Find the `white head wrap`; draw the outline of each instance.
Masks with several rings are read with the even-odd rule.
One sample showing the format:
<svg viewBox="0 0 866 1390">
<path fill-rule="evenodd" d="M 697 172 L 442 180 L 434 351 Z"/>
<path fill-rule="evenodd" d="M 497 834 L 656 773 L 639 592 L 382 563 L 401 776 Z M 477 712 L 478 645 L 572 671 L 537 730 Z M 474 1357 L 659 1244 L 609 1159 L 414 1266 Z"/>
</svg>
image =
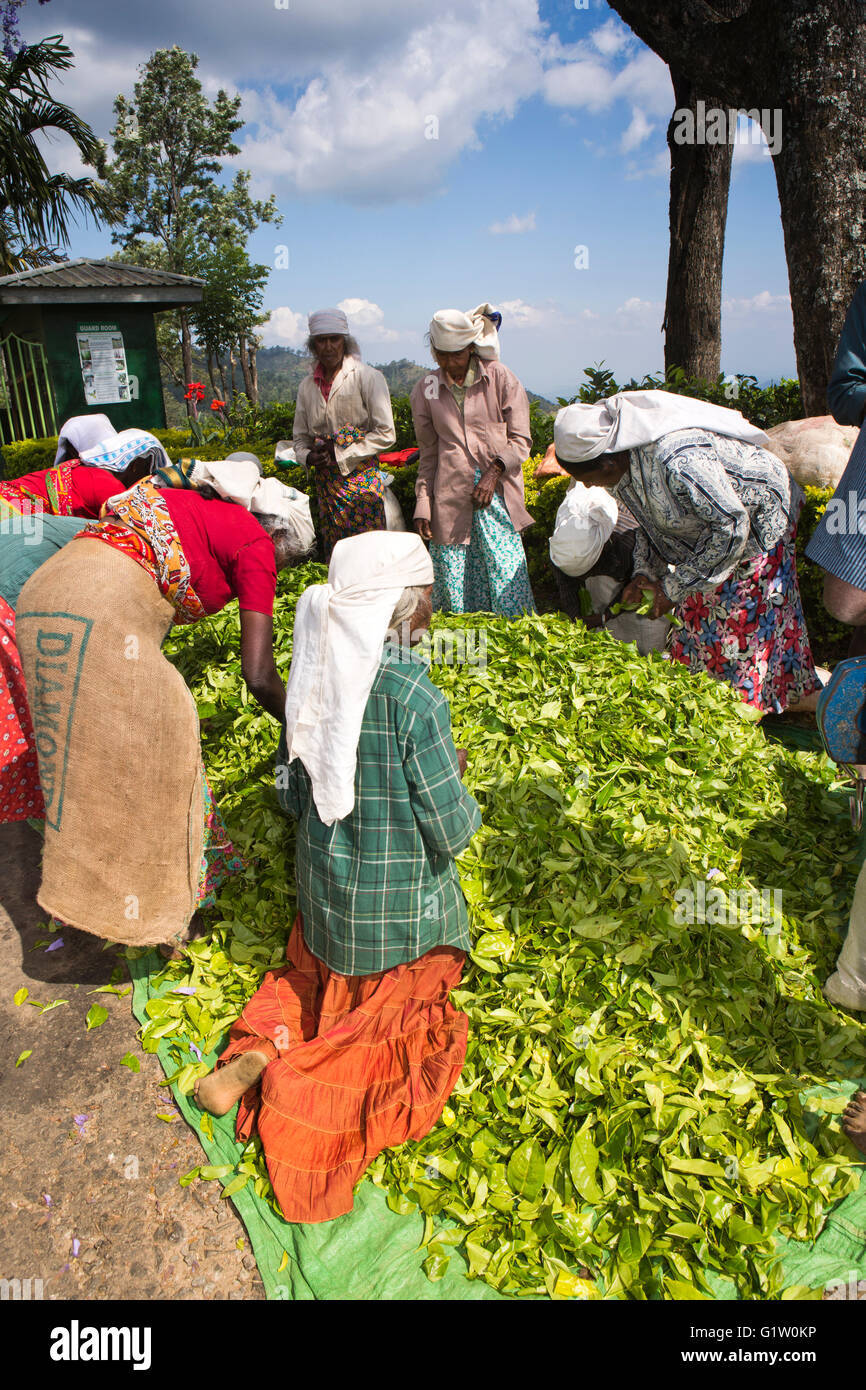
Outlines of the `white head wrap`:
<svg viewBox="0 0 866 1390">
<path fill-rule="evenodd" d="M 300 551 L 306 552 L 316 544 L 308 496 L 274 478 L 262 478 L 260 464 L 254 459 L 213 461 L 196 461 L 190 476 L 192 484 L 208 484 L 222 497 L 237 503 L 254 514 L 276 516 L 285 522 Z"/>
<path fill-rule="evenodd" d="M 308 316 L 308 330 L 310 336 L 349 335 L 349 329 L 347 316 L 344 312 L 336 308 L 315 311 Z"/>
<path fill-rule="evenodd" d="M 467 314 L 452 309 L 436 311 L 430 323 L 430 337 L 433 348 L 445 352 L 458 352 L 469 345 L 474 346 L 479 357 L 486 359 L 499 359 L 500 354 L 497 324 L 501 320 L 498 314 L 493 318 L 494 312 L 489 304 L 483 303 Z"/>
<path fill-rule="evenodd" d="M 93 448 L 117 433 L 115 428 L 105 414 L 93 414 L 73 417 L 66 421 L 61 428 L 54 463 L 58 464 L 61 460 L 67 443 L 76 451 L 76 455 L 80 458 L 83 451 Z"/>
<path fill-rule="evenodd" d="M 618 506 L 616 501 L 604 487 L 587 487 L 576 481 L 574 486 L 568 491 L 557 512 L 554 529 L 549 544 L 551 562 L 566 574 L 574 577 L 583 575 L 595 565 L 617 522 Z"/>
<path fill-rule="evenodd" d="M 127 429 L 102 440 L 98 446 L 87 450 L 80 455 L 80 461 L 84 464 L 120 473 L 136 458 L 145 457 L 149 459 L 151 473 L 161 468 L 172 466 L 164 447 L 156 437 L 147 431 L 135 429 Z"/>
<path fill-rule="evenodd" d="M 299 598 L 295 616 L 292 663 L 288 681 L 286 705 L 286 734 L 289 762 L 299 757 L 311 778 L 315 808 L 325 825 L 350 815 L 354 807 L 357 749 L 364 713 L 381 657 L 390 618 L 405 588 L 433 583 L 433 565 L 420 537 L 412 533 L 373 532 L 339 541 L 333 549 L 328 584 L 309 587 Z"/>
<path fill-rule="evenodd" d="M 657 441 L 667 434 L 680 429 L 702 429 L 751 444 L 765 446 L 769 443 L 767 435 L 744 418 L 740 412 L 692 398 L 661 390 L 621 392 L 601 402 L 593 404 L 572 404 L 560 410 L 556 417 L 554 429 L 555 452 L 558 458 L 570 462 L 588 462 L 604 454 L 639 448 Z"/>
</svg>

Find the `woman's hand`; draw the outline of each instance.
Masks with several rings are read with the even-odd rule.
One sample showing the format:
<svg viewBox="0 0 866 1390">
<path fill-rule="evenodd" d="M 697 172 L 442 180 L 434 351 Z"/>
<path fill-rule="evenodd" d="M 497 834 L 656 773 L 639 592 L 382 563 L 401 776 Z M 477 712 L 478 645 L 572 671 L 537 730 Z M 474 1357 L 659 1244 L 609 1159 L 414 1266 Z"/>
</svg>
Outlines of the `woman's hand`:
<svg viewBox="0 0 866 1390">
<path fill-rule="evenodd" d="M 659 582 L 645 575 L 637 575 L 630 582 L 623 591 L 618 601 L 622 607 L 640 607 L 645 601 L 644 590 L 651 590 L 653 594 L 652 606 L 649 613 L 645 615 L 656 620 L 672 609 L 674 605 L 667 595 Z"/>
<path fill-rule="evenodd" d="M 430 520 L 426 518 L 415 518 L 413 522 L 414 528 L 423 541 L 432 541 L 432 529 Z"/>
<path fill-rule="evenodd" d="M 475 507 L 482 509 L 490 505 L 494 495 L 496 487 L 502 476 L 502 472 L 496 465 L 489 465 L 481 477 L 472 494 L 472 502 Z"/>
<path fill-rule="evenodd" d="M 458 748 L 456 751 L 459 770 L 461 778 L 465 775 L 468 759 L 468 754 L 466 748 Z"/>
<path fill-rule="evenodd" d="M 330 468 L 336 465 L 335 450 L 333 440 L 317 439 L 307 455 L 307 465 L 318 468 Z"/>
</svg>

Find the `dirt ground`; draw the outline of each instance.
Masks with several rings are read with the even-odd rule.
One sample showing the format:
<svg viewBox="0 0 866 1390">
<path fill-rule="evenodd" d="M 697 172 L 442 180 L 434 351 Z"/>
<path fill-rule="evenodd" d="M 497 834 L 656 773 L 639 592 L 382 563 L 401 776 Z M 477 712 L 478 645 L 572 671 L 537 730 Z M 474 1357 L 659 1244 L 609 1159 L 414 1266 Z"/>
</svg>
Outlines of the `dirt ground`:
<svg viewBox="0 0 866 1390">
<path fill-rule="evenodd" d="M 173 1103 L 157 1058 L 140 1049 L 129 993 L 92 993 L 112 981 L 123 991 L 130 983 L 118 950 L 85 933 L 62 930 L 63 945 L 47 950 L 59 938 L 48 931 L 35 899 L 39 878 L 40 836 L 24 823 L 0 826 L 0 1098 L 5 1128 L 0 1177 L 7 1217 L 0 1228 L 0 1279 L 41 1280 L 31 1286 L 31 1297 L 50 1299 L 264 1299 L 264 1289 L 241 1224 L 216 1182 L 179 1187 L 178 1178 L 201 1160 L 202 1148 Z M 94 1003 L 108 1010 L 106 1022 L 88 1031 L 85 1017 Z M 140 1060 L 138 1074 L 120 1063 L 129 1052 Z M 17 1006 L 13 996 L 24 987 L 30 998 Z M 66 1001 L 42 1012 L 29 999 L 45 1005 Z"/>
</svg>

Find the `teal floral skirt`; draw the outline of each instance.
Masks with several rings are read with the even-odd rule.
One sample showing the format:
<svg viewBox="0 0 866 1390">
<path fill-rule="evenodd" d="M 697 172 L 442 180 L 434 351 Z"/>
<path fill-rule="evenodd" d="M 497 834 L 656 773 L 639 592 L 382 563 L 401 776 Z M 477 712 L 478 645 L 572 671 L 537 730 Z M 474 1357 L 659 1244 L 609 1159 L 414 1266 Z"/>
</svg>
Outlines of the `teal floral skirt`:
<svg viewBox="0 0 866 1390">
<path fill-rule="evenodd" d="M 510 518 L 502 495 L 497 491 L 488 507 L 475 509 L 469 545 L 447 545 L 430 544 L 430 553 L 434 571 L 433 606 L 435 610 L 455 613 L 486 612 L 509 617 L 536 612 L 522 541 Z M 480 469 L 476 469 L 475 479 L 476 486 L 481 476 Z"/>
</svg>

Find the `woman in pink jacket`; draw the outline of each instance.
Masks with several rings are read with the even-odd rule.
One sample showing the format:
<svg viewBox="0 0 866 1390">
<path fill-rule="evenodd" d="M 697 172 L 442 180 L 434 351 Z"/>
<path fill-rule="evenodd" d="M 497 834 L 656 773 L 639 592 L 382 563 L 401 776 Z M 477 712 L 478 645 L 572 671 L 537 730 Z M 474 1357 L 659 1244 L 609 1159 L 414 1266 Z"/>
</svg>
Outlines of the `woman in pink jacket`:
<svg viewBox="0 0 866 1390">
<path fill-rule="evenodd" d="M 517 377 L 499 361 L 498 329 L 502 318 L 486 304 L 467 314 L 454 310 L 437 311 L 430 324 L 429 342 L 439 369 L 418 381 L 410 399 L 420 456 L 416 486 L 415 528 L 429 542 L 434 571 L 433 608 L 454 612 L 491 612 L 511 617 L 535 610 L 520 533 L 534 523 L 525 506 L 522 465 L 531 451 L 528 398 Z"/>
</svg>

